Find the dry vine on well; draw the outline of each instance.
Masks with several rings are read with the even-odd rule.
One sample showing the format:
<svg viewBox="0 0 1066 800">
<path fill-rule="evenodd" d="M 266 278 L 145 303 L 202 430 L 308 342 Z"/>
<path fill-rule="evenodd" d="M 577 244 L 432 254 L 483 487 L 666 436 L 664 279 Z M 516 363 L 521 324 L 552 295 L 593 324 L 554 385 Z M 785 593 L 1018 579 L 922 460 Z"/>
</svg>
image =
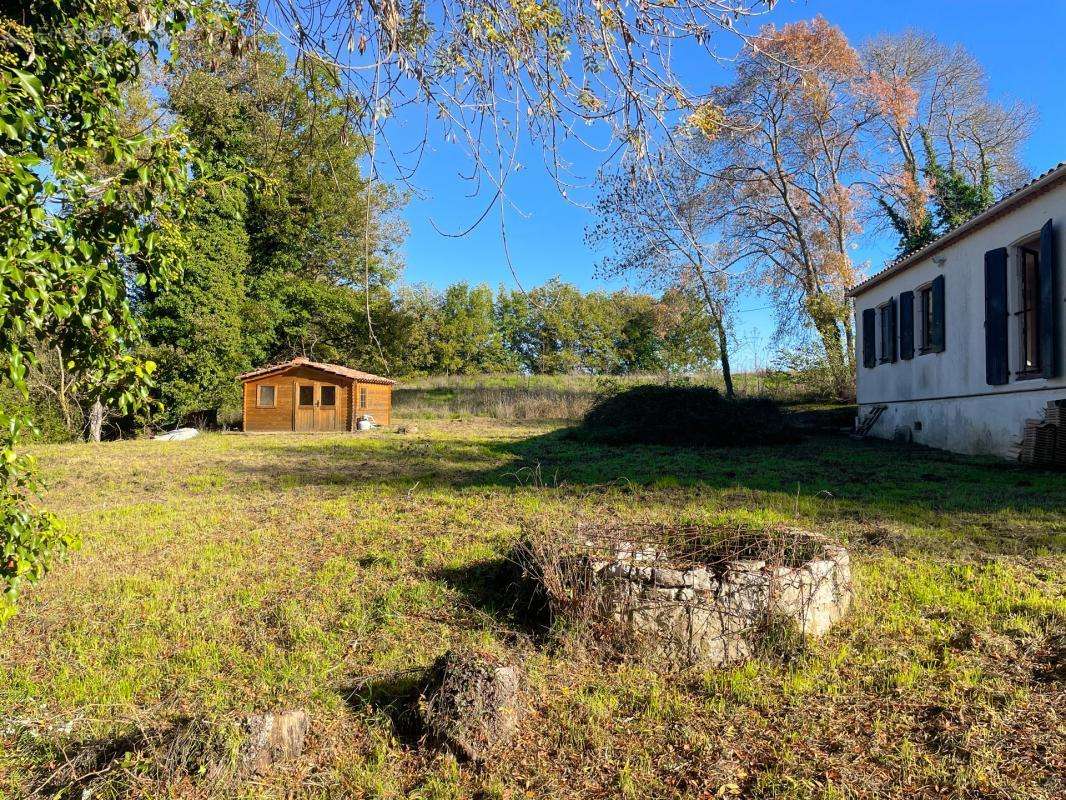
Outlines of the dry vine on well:
<svg viewBox="0 0 1066 800">
<path fill-rule="evenodd" d="M 543 591 L 552 616 L 609 647 L 653 653 L 672 666 L 719 665 L 743 661 L 763 649 L 768 638 L 780 639 L 784 629 L 806 638 L 821 636 L 847 612 L 852 596 L 848 551 L 825 537 L 789 526 L 758 530 L 692 526 L 585 524 L 570 533 L 529 533 L 518 548 L 517 558 L 526 577 Z"/>
</svg>

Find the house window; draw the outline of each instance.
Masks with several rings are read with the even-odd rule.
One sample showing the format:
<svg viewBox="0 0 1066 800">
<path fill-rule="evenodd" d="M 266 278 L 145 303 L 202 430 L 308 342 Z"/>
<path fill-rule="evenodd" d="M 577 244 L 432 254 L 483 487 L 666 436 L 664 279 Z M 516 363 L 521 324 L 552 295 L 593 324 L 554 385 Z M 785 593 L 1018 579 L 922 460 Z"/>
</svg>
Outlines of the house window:
<svg viewBox="0 0 1066 800">
<path fill-rule="evenodd" d="M 879 359 L 882 364 L 896 361 L 896 336 L 895 303 L 892 301 L 879 307 Z"/>
<path fill-rule="evenodd" d="M 257 407 L 275 407 L 276 397 L 276 390 L 275 386 L 269 385 L 259 385 L 257 388 Z"/>
<path fill-rule="evenodd" d="M 366 388 L 359 388 L 359 405 L 361 409 L 365 409 L 367 406 L 367 392 Z"/>
<path fill-rule="evenodd" d="M 324 385 L 320 389 L 320 402 L 322 406 L 334 406 L 336 403 L 336 386 Z"/>
<path fill-rule="evenodd" d="M 918 289 L 919 296 L 920 330 L 919 349 L 921 353 L 931 352 L 933 346 L 932 335 L 934 320 L 933 292 L 931 283 Z"/>
<path fill-rule="evenodd" d="M 1023 246 L 1020 250 L 1020 309 L 1016 314 L 1020 322 L 1020 335 L 1021 353 L 1018 374 L 1024 376 L 1039 374 L 1041 361 L 1040 354 L 1040 268 L 1038 251 Z"/>
</svg>

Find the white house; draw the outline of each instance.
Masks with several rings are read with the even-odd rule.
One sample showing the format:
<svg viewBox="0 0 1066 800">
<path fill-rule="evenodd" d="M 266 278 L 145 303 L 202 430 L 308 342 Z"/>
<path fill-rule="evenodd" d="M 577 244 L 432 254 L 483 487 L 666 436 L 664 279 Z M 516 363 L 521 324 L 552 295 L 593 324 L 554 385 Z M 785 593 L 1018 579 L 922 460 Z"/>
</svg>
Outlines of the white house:
<svg viewBox="0 0 1066 800">
<path fill-rule="evenodd" d="M 1066 399 L 1063 359 L 1066 343 L 1063 307 L 1066 301 L 1061 264 L 1066 222 L 1066 161 L 914 253 L 899 259 L 849 291 L 856 307 L 859 425 L 869 424 L 868 435 L 902 439 L 962 453 L 1016 457 L 1028 420 L 1043 419 L 1050 401 Z"/>
</svg>

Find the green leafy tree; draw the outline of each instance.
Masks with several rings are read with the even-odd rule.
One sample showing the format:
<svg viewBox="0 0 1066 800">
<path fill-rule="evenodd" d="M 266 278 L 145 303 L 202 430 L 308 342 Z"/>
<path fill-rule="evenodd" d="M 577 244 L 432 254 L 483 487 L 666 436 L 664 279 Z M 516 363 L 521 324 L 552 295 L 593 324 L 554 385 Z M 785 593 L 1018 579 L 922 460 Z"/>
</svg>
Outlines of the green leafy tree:
<svg viewBox="0 0 1066 800">
<path fill-rule="evenodd" d="M 201 38 L 183 37 L 168 81 L 166 104 L 217 171 L 228 176 L 225 196 L 209 198 L 186 235 L 210 246 L 190 264 L 211 308 L 219 310 L 211 325 L 197 331 L 188 300 L 145 307 L 163 349 L 178 341 L 174 359 L 161 361 L 160 395 L 173 413 L 229 403 L 237 390 L 236 375 L 250 364 L 301 355 L 356 363 L 387 372 L 399 329 L 397 312 L 388 287 L 398 271 L 396 248 L 405 230 L 393 214 L 403 199 L 386 184 L 369 185 L 358 167 L 366 149 L 351 129 L 345 103 L 321 65 L 303 64 L 294 71 L 274 38 L 257 35 L 254 46 L 227 53 Z M 189 334 L 176 340 L 175 327 Z"/>
<path fill-rule="evenodd" d="M 694 287 L 688 288 L 671 287 L 664 291 L 657 304 L 661 331 L 663 369 L 673 373 L 692 373 L 707 372 L 720 362 L 719 333 L 715 327 L 708 325 L 706 305 L 702 292 Z"/>
<path fill-rule="evenodd" d="M 149 377 L 155 366 L 131 354 L 141 335 L 129 304 L 128 286 L 139 284 L 158 291 L 180 274 L 183 240 L 169 229 L 173 220 L 181 219 L 190 158 L 188 145 L 178 130 L 130 135 L 122 130 L 120 108 L 123 88 L 136 80 L 142 61 L 164 51 L 168 37 L 185 29 L 196 11 L 220 19 L 206 0 L 30 0 L 5 9 L 0 21 L 0 358 L 12 386 L 25 396 L 27 370 L 38 346 L 58 347 L 69 369 L 77 371 L 97 395 L 122 410 L 147 401 Z M 43 577 L 51 559 L 71 543 L 72 537 L 36 505 L 32 460 L 18 452 L 20 437 L 33 422 L 15 409 L 0 411 L 0 620 L 8 618 L 21 587 Z M 107 165 L 106 175 L 95 167 Z"/>
<path fill-rule="evenodd" d="M 660 307 L 655 299 L 647 295 L 637 295 L 626 292 L 615 292 L 610 298 L 620 319 L 614 343 L 615 364 L 612 371 L 621 374 L 658 371 L 665 368 L 665 355 L 663 344 Z"/>
<path fill-rule="evenodd" d="M 181 283 L 168 286 L 144 305 L 145 337 L 151 346 L 150 353 L 159 366 L 156 376 L 165 418 L 178 423 L 188 412 L 220 408 L 233 414 L 240 402 L 240 388 L 233 376 L 251 367 L 254 349 L 247 346 L 244 321 L 249 319 L 251 304 L 246 294 L 245 277 L 249 264 L 249 237 L 245 227 L 246 195 L 242 180 L 201 187 L 204 194 L 191 203 L 184 231 L 190 249 Z"/>
<path fill-rule="evenodd" d="M 439 312 L 439 325 L 436 334 L 438 356 L 436 360 L 439 371 L 449 374 L 468 374 L 505 371 L 512 366 L 494 319 L 494 300 L 492 290 L 486 285 L 471 287 L 464 281 L 448 287 L 443 295 Z"/>
<path fill-rule="evenodd" d="M 530 373 L 535 371 L 536 359 L 539 351 L 538 342 L 534 329 L 536 310 L 528 294 L 522 291 L 505 289 L 502 285 L 497 291 L 494 307 L 495 324 L 500 333 L 503 345 L 509 354 L 512 363 L 519 371 Z"/>
</svg>

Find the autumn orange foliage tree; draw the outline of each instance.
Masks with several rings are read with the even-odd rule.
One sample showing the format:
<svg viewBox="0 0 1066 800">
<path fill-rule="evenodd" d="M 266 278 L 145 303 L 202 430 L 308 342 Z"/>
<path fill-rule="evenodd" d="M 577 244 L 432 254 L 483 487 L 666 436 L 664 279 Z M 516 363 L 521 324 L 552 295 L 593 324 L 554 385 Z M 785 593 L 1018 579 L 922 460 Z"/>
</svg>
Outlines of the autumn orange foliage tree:
<svg viewBox="0 0 1066 800">
<path fill-rule="evenodd" d="M 1034 110 L 1019 102 L 1000 102 L 990 96 L 985 71 L 978 61 L 962 47 L 945 45 L 931 35 L 912 30 L 896 35 L 884 35 L 867 43 L 862 50 L 863 68 L 867 75 L 864 88 L 880 113 L 869 131 L 868 149 L 879 155 L 869 163 L 881 208 L 901 236 L 900 251 L 907 251 L 931 240 L 945 224 L 953 224 L 991 202 L 996 194 L 1011 190 L 1029 178 L 1018 151 L 1029 135 L 1036 116 Z M 958 198 L 959 191 L 972 197 Z"/>
<path fill-rule="evenodd" d="M 1007 191 L 1026 176 L 1017 154 L 1033 115 L 1022 106 L 1006 106 L 990 99 L 981 66 L 963 48 L 942 46 L 934 38 L 913 32 L 873 40 L 858 53 L 839 29 L 820 17 L 780 27 L 766 26 L 748 42 L 736 65 L 736 77 L 688 114 L 656 159 L 629 163 L 602 182 L 595 234 L 609 233 L 618 255 L 606 261 L 614 274 L 659 268 L 662 263 L 697 264 L 723 280 L 728 294 L 744 284 L 768 291 L 778 303 L 780 332 L 813 331 L 822 348 L 836 394 L 850 396 L 854 386 L 854 331 L 846 290 L 858 280 L 852 254 L 862 236 L 891 224 L 909 244 L 922 241 L 984 207 L 994 190 Z"/>
<path fill-rule="evenodd" d="M 781 307 L 786 325 L 799 312 L 815 331 L 824 349 L 837 394 L 847 397 L 853 384 L 853 328 L 844 290 L 854 283 L 854 269 L 850 255 L 851 240 L 860 232 L 860 207 L 869 197 L 862 184 L 866 173 L 861 133 L 878 112 L 861 87 L 865 79 L 859 57 L 840 30 L 821 17 L 776 28 L 767 25 L 738 62 L 736 80 L 716 94 L 723 121 L 705 168 L 715 174 L 716 196 L 714 203 L 724 236 L 733 243 L 753 281 L 769 289 Z"/>
</svg>

